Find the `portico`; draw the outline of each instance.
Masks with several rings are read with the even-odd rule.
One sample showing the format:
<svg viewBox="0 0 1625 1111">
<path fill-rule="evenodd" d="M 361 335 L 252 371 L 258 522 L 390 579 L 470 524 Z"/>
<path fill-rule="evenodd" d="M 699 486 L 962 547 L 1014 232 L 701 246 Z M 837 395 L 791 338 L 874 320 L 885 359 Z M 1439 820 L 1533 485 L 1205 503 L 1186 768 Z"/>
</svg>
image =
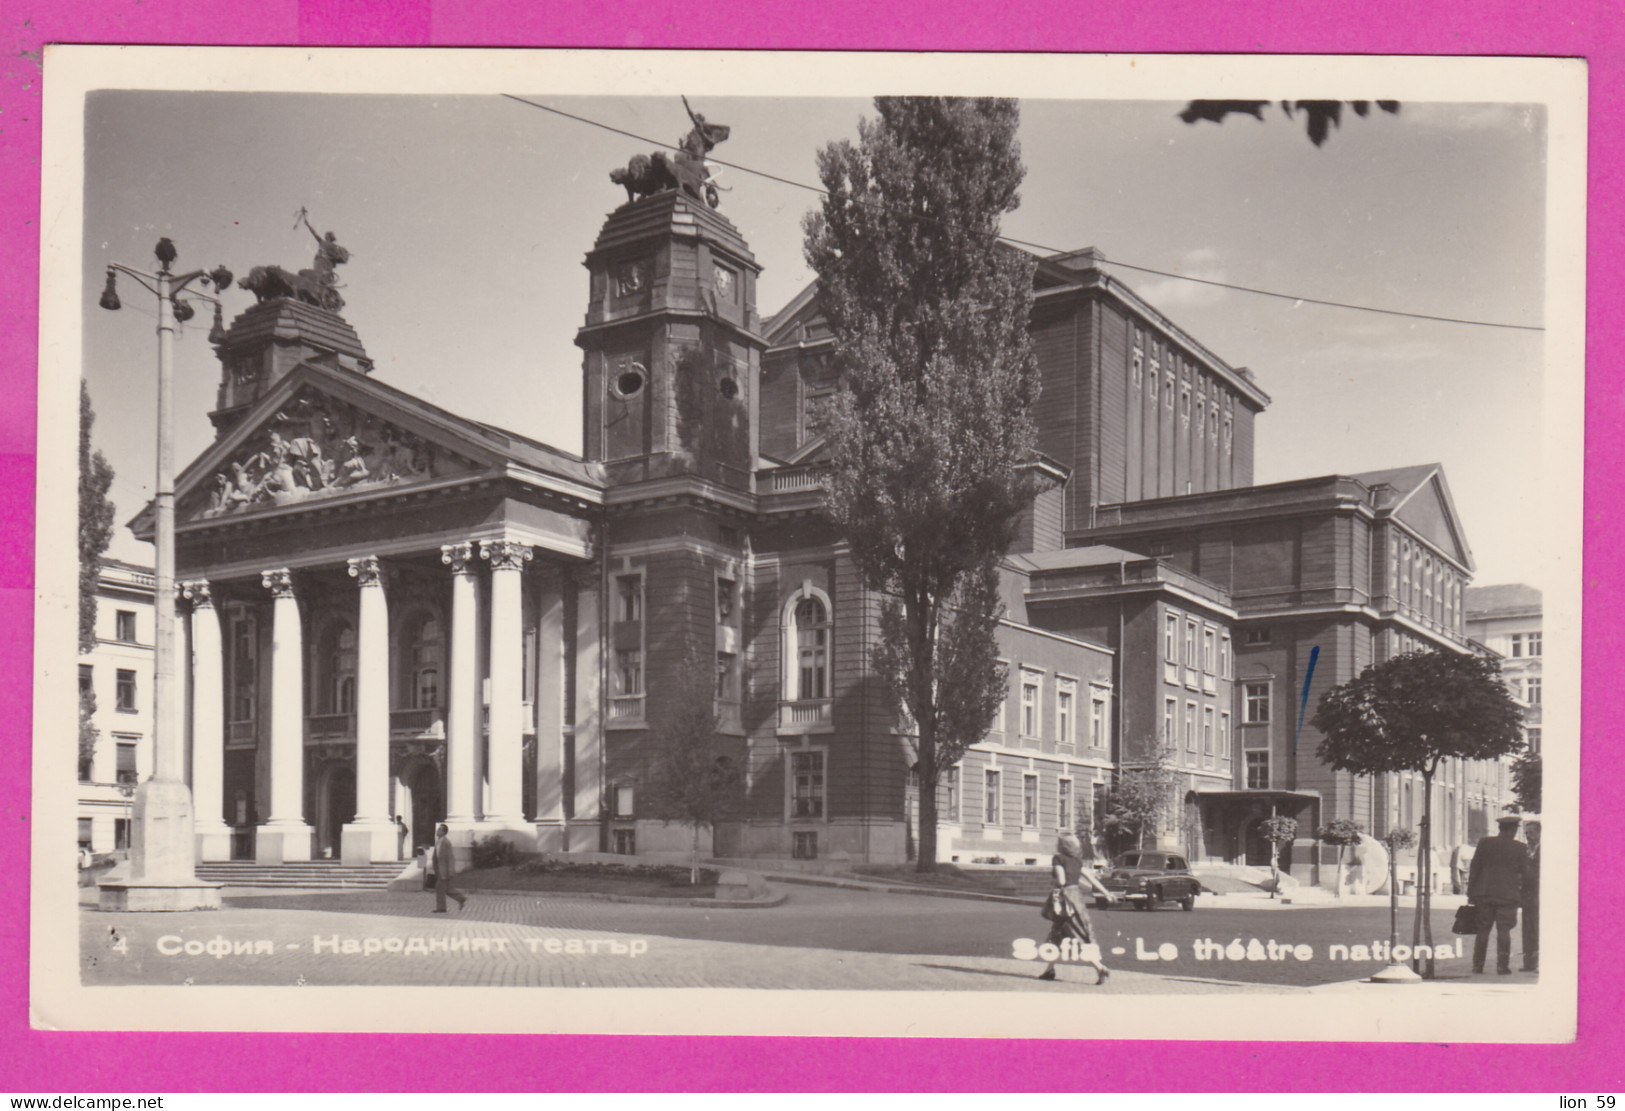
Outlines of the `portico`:
<svg viewBox="0 0 1625 1111">
<path fill-rule="evenodd" d="M 461 847 L 493 834 L 528 848 L 599 847 L 602 746 L 597 710 L 600 574 L 590 548 L 602 497 L 594 468 L 572 456 L 469 422 L 369 379 L 364 370 L 315 360 L 299 362 L 255 399 L 236 406 L 231 428 L 181 476 L 177 556 L 189 636 L 190 763 L 199 859 L 281 863 L 325 858 L 360 863 L 401 860 L 432 841 L 434 824 L 445 820 Z"/>
</svg>

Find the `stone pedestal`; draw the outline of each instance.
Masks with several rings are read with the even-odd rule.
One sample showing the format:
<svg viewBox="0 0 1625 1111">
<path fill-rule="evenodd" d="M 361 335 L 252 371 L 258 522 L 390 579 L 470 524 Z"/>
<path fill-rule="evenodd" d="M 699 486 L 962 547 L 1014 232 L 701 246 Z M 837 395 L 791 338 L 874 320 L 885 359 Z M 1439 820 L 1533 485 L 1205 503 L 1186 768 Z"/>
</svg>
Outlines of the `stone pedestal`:
<svg viewBox="0 0 1625 1111">
<path fill-rule="evenodd" d="M 302 821 L 274 821 L 263 824 L 257 828 L 255 838 L 255 862 L 263 864 L 276 864 L 309 862 L 312 858 L 311 844 L 312 838 L 312 828 Z"/>
<path fill-rule="evenodd" d="M 347 865 L 396 861 L 399 856 L 399 830 L 394 824 L 387 822 L 355 822 L 346 824 L 341 831 L 341 850 L 342 862 Z"/>
<path fill-rule="evenodd" d="M 193 843 L 194 833 L 190 789 L 178 780 L 148 779 L 137 788 L 132 813 L 131 867 L 127 874 L 100 886 L 99 897 L 103 910 L 180 911 L 220 907 L 219 885 L 198 882 L 194 873 Z"/>
</svg>

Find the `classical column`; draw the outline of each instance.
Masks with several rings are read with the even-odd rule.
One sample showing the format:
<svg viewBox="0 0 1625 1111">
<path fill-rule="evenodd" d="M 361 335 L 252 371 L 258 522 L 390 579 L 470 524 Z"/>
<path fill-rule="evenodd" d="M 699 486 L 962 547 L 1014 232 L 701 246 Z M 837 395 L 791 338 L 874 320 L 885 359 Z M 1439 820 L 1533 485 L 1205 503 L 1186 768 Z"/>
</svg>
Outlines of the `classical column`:
<svg viewBox="0 0 1625 1111">
<path fill-rule="evenodd" d="M 538 668 L 535 702 L 537 753 L 536 821 L 538 828 L 538 848 L 544 851 L 562 851 L 564 748 L 563 726 L 565 629 L 564 624 L 564 600 L 560 582 L 562 568 L 554 565 L 543 569 L 539 583 Z"/>
<path fill-rule="evenodd" d="M 222 638 L 218 611 L 213 607 L 209 582 L 201 580 L 180 583 L 182 594 L 191 604 L 190 631 L 192 668 L 190 682 L 192 738 L 192 785 L 197 858 L 201 861 L 229 861 L 231 829 L 224 822 L 223 775 L 224 732 L 223 709 L 224 704 Z"/>
<path fill-rule="evenodd" d="M 599 821 L 602 789 L 600 763 L 603 753 L 603 731 L 601 670 L 604 650 L 600 613 L 602 597 L 597 571 L 592 565 L 578 568 L 577 579 L 574 744 L 574 821 L 595 827 Z M 590 839 L 572 844 L 578 851 L 598 849 L 597 836 L 589 834 Z"/>
<path fill-rule="evenodd" d="M 477 586 L 474 576 L 472 544 L 466 542 L 442 546 L 442 561 L 452 569 L 453 579 L 450 627 L 450 672 L 446 721 L 447 747 L 445 796 L 447 824 L 456 830 L 472 827 L 478 816 L 474 750 L 479 735 L 480 719 L 479 683 L 476 668 L 476 620 Z"/>
<path fill-rule="evenodd" d="M 397 831 L 389 813 L 389 634 L 387 601 L 377 558 L 369 556 L 348 559 L 348 572 L 358 582 L 357 664 L 355 705 L 356 751 L 355 771 L 356 813 L 342 831 L 342 859 L 347 865 L 397 860 Z"/>
<path fill-rule="evenodd" d="M 256 861 L 263 863 L 299 862 L 311 859 L 311 828 L 303 818 L 304 707 L 303 702 L 303 646 L 301 617 L 289 569 L 264 570 L 261 583 L 274 597 L 271 661 L 270 782 L 270 814 L 256 834 Z"/>
<path fill-rule="evenodd" d="M 481 545 L 482 556 L 491 566 L 489 673 L 488 766 L 491 806 L 484 820 L 496 827 L 514 828 L 523 825 L 522 796 L 523 767 L 522 750 L 523 669 L 522 610 L 523 566 L 533 555 L 530 545 L 506 541 L 484 541 Z"/>
</svg>

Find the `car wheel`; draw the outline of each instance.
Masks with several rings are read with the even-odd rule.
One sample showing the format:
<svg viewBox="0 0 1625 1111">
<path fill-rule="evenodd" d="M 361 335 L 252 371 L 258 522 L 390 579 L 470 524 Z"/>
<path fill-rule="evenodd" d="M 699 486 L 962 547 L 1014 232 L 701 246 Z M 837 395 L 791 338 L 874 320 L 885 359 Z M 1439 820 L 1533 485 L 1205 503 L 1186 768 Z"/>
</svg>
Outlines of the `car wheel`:
<svg viewBox="0 0 1625 1111">
<path fill-rule="evenodd" d="M 1195 908 L 1195 895 L 1191 894 L 1180 900 L 1181 909 L 1187 912 L 1193 912 Z"/>
<path fill-rule="evenodd" d="M 1160 890 L 1151 890 L 1148 894 L 1144 902 L 1144 906 L 1147 911 L 1156 911 L 1157 905 L 1161 900 L 1161 894 Z"/>
</svg>

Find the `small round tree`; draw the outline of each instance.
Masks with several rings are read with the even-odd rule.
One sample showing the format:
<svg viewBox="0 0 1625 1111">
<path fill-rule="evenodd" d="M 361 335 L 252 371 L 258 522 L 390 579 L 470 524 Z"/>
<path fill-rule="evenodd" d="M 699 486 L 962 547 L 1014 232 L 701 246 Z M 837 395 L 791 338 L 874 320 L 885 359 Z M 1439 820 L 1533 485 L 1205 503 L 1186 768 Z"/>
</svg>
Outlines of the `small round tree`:
<svg viewBox="0 0 1625 1111">
<path fill-rule="evenodd" d="M 1311 722 L 1325 736 L 1318 748 L 1318 758 L 1336 770 L 1368 775 L 1413 771 L 1422 778 L 1425 799 L 1418 848 L 1418 893 L 1414 939 L 1433 945 L 1429 913 L 1433 779 L 1444 759 L 1494 760 L 1522 749 L 1522 712 L 1502 681 L 1498 659 L 1485 656 L 1427 651 L 1402 654 L 1365 669 L 1359 676 L 1325 693 Z M 1426 975 L 1432 975 L 1433 963 L 1429 958 Z"/>
<path fill-rule="evenodd" d="M 1362 836 L 1361 826 L 1349 819 L 1334 819 L 1316 830 L 1316 836 L 1319 841 L 1336 847 L 1338 851 L 1337 861 L 1336 894 L 1340 899 L 1344 894 L 1346 871 L 1346 853 L 1348 848 L 1359 844 Z"/>
<path fill-rule="evenodd" d="M 1279 892 L 1280 886 L 1279 858 L 1282 847 L 1291 844 L 1296 837 L 1298 824 L 1294 818 L 1278 815 L 1265 820 L 1260 827 L 1261 834 L 1270 846 L 1270 864 L 1272 875 L 1272 899 Z"/>
</svg>

